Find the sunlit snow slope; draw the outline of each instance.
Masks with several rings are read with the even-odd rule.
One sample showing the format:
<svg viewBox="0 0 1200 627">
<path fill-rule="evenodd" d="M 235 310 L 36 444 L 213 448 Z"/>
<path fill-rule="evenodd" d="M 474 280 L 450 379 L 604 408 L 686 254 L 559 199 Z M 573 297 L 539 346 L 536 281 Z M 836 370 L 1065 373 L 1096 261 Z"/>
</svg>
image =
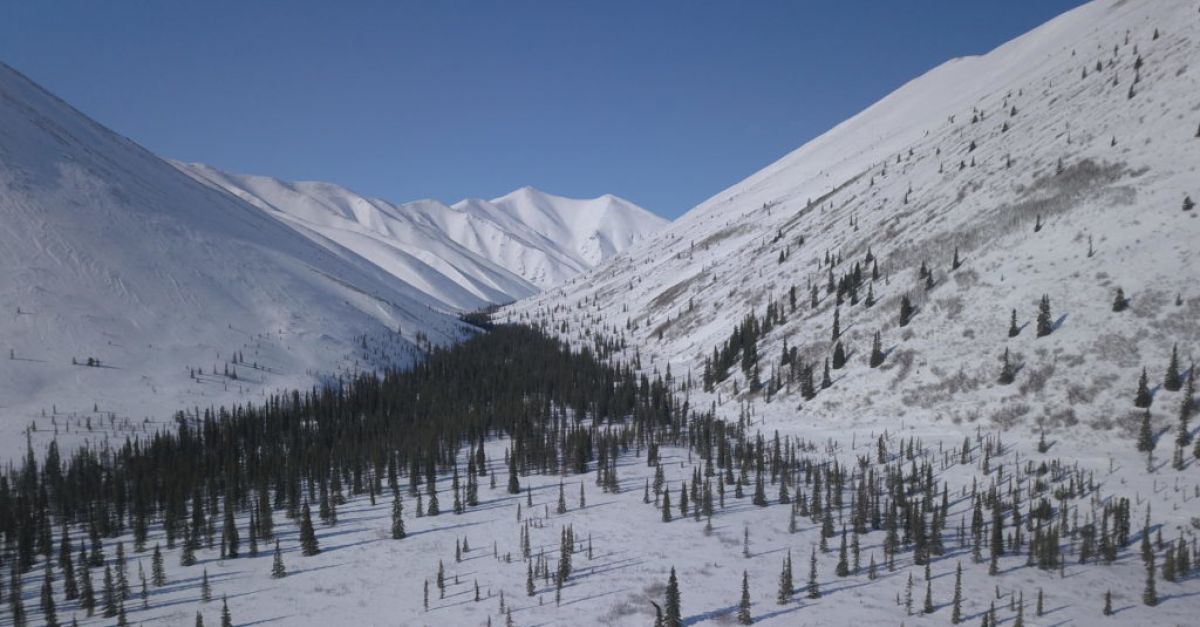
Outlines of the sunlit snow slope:
<svg viewBox="0 0 1200 627">
<path fill-rule="evenodd" d="M 1200 346 L 1200 210 L 1183 211 L 1185 195 L 1200 200 L 1200 9 L 1193 1 L 1120 2 L 1100 0 L 1075 9 L 982 56 L 951 60 L 900 88 L 869 108 L 690 211 L 666 229 L 595 271 L 504 310 L 511 319 L 540 321 L 578 343 L 593 343 L 592 331 L 624 341 L 629 355 L 640 354 L 642 366 L 692 377 L 694 401 L 735 413 L 749 400 L 762 411 L 790 421 L 926 420 L 1058 426 L 1086 422 L 1100 433 L 1139 422 L 1132 403 L 1138 375 L 1146 366 L 1152 386 L 1161 381 L 1175 344 L 1184 370 Z M 755 361 L 738 359 L 711 393 L 701 391 L 704 368 L 748 314 L 761 329 Z M 832 358 L 835 311 L 849 362 L 832 373 L 830 389 L 819 389 L 826 359 Z M 1154 421 L 1166 425 L 1175 415 L 1180 393 L 1156 389 Z M 1050 298 L 1054 332 L 1037 338 L 1033 323 L 1042 294 Z M 854 295 L 827 291 L 830 274 L 839 282 L 857 266 L 864 279 Z M 1019 370 L 1012 386 L 996 383 L 1005 349 Z M 811 365 L 819 392 L 810 402 L 799 395 L 799 380 Z M 900 299 L 907 294 L 918 310 L 908 327 L 899 327 Z M 887 358 L 874 370 L 867 360 L 877 331 Z M 1128 311 L 1111 311 L 1118 286 L 1130 298 Z M 1015 308 L 1020 335 L 1008 338 L 1010 315 Z M 933 273 L 931 288 L 919 274 L 923 262 Z M 756 371 L 763 388 L 751 394 L 748 384 Z M 956 247 L 963 265 L 951 268 Z"/>
<path fill-rule="evenodd" d="M 332 242 L 354 251 L 451 308 L 468 310 L 527 297 L 597 265 L 662 228 L 666 221 L 627 201 L 608 195 L 589 200 L 577 200 L 551 195 L 526 187 L 493 201 L 465 200 L 450 207 L 433 199 L 397 204 L 364 196 L 334 184 L 318 182 L 289 183 L 272 178 L 229 174 L 201 164 L 176 164 L 187 173 L 233 193 L 319 242 Z"/>
<path fill-rule="evenodd" d="M 265 391 L 309 386 L 325 375 L 405 361 L 416 355 L 418 342 L 451 342 L 467 331 L 433 298 L 335 243 L 319 245 L 255 207 L 195 180 L 139 146 L 97 124 L 7 66 L 0 64 L 0 305 L 0 429 L 6 454 L 24 449 L 20 431 L 37 418 L 36 443 L 45 444 L 57 426 L 63 445 L 73 436 L 99 438 L 85 423 L 169 418 L 174 410 L 261 399 Z"/>
</svg>

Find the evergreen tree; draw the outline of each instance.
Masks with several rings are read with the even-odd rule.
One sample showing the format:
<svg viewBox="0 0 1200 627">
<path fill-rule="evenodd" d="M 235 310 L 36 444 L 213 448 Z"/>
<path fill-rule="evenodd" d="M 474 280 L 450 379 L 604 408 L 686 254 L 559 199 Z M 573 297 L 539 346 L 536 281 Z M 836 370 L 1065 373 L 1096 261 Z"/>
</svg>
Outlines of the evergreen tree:
<svg viewBox="0 0 1200 627">
<path fill-rule="evenodd" d="M 808 578 L 807 595 L 809 599 L 817 599 L 821 597 L 817 577 L 817 565 L 816 550 L 814 546 L 811 553 L 810 562 L 810 573 Z"/>
<path fill-rule="evenodd" d="M 794 594 L 794 588 L 792 572 L 791 551 L 789 550 L 787 556 L 783 562 L 780 576 L 779 589 L 777 600 L 780 605 L 790 602 Z"/>
<path fill-rule="evenodd" d="M 197 627 L 204 627 L 204 622 L 202 614 L 198 610 L 195 615 L 195 619 L 194 626 Z"/>
<path fill-rule="evenodd" d="M 668 523 L 672 521 L 671 507 L 669 490 L 663 490 L 662 508 L 662 522 Z"/>
<path fill-rule="evenodd" d="M 872 368 L 876 368 L 883 364 L 884 358 L 884 354 L 881 347 L 881 337 L 878 331 L 873 336 L 871 352 L 869 360 L 869 366 Z"/>
<path fill-rule="evenodd" d="M 835 345 L 833 356 L 832 365 L 833 369 L 840 369 L 844 367 L 847 359 L 845 349 L 842 342 L 838 341 Z"/>
<path fill-rule="evenodd" d="M 201 591 L 201 600 L 205 602 L 211 601 L 212 597 L 212 592 L 210 583 L 206 568 L 202 572 Z"/>
<path fill-rule="evenodd" d="M 1037 319 L 1037 337 L 1043 337 L 1052 333 L 1052 320 L 1049 296 L 1044 294 L 1039 304 Z"/>
<path fill-rule="evenodd" d="M 913 307 L 907 294 L 902 296 L 900 308 L 899 322 L 899 326 L 903 327 L 907 326 L 913 314 Z"/>
<path fill-rule="evenodd" d="M 926 584 L 926 588 L 922 614 L 932 614 L 935 610 L 932 599 L 931 578 L 929 574 L 929 564 L 927 561 L 925 565 L 926 573 L 925 580 Z"/>
<path fill-rule="evenodd" d="M 1112 597 L 1111 590 L 1106 590 L 1104 597 L 1104 605 L 1102 613 L 1105 616 L 1110 616 L 1113 614 L 1112 601 Z"/>
<path fill-rule="evenodd" d="M 163 587 L 167 582 L 163 556 L 159 544 L 156 542 L 152 558 L 152 582 L 155 587 Z"/>
<path fill-rule="evenodd" d="M 835 574 L 840 577 L 845 577 L 849 575 L 849 569 L 847 555 L 847 536 L 846 529 L 843 525 L 841 537 L 838 560 L 835 571 Z"/>
<path fill-rule="evenodd" d="M 1011 312 L 1010 323 L 1008 331 L 1008 335 L 1010 338 L 1018 336 L 1020 332 L 1020 328 L 1017 324 L 1017 318 L 1016 309 L 1014 308 Z"/>
<path fill-rule="evenodd" d="M 1143 603 L 1148 606 L 1156 606 L 1158 603 L 1158 598 L 1155 581 L 1155 562 L 1153 554 L 1151 553 L 1149 559 L 1146 563 L 1146 581 L 1143 596 Z"/>
<path fill-rule="evenodd" d="M 105 617 L 112 618 L 116 616 L 118 612 L 117 603 L 117 593 L 115 588 L 111 566 L 105 566 L 103 598 L 104 609 L 103 613 Z"/>
<path fill-rule="evenodd" d="M 1112 307 L 1112 312 L 1123 312 L 1128 306 L 1128 302 L 1121 287 L 1116 287 L 1116 295 Z"/>
<path fill-rule="evenodd" d="M 230 611 L 227 602 L 227 598 L 223 596 L 222 602 L 221 621 L 221 627 L 233 627 Z"/>
<path fill-rule="evenodd" d="M 753 620 L 750 611 L 750 607 L 751 603 L 748 582 L 748 574 L 744 569 L 743 573 L 741 595 L 737 616 L 739 624 L 746 625 L 752 624 Z"/>
<path fill-rule="evenodd" d="M 1151 452 L 1156 446 L 1151 425 L 1151 416 L 1148 408 L 1143 414 L 1142 420 L 1137 443 L 1137 450 L 1141 452 Z"/>
<path fill-rule="evenodd" d="M 1149 408 L 1152 402 L 1152 398 L 1148 386 L 1148 378 L 1146 369 L 1144 367 L 1139 378 L 1138 385 L 1134 405 L 1139 408 Z"/>
<path fill-rule="evenodd" d="M 279 541 L 276 539 L 273 555 L 273 562 L 271 572 L 271 577 L 274 579 L 280 579 L 286 577 L 287 573 L 283 560 Z"/>
<path fill-rule="evenodd" d="M 1003 354 L 1001 372 L 998 378 L 998 383 L 1002 385 L 1010 385 L 1015 379 L 1015 370 L 1013 364 L 1011 363 L 1009 349 L 1006 347 Z"/>
<path fill-rule="evenodd" d="M 961 562 L 957 562 L 952 605 L 951 623 L 955 625 L 959 624 L 962 619 L 961 607 L 962 603 L 962 573 Z"/>
<path fill-rule="evenodd" d="M 52 568 L 51 562 L 47 560 L 44 571 L 44 576 L 41 591 L 41 606 L 43 614 L 43 620 L 48 627 L 58 627 L 58 623 L 54 598 Z"/>
<path fill-rule="evenodd" d="M 312 524 L 310 507 L 306 502 L 302 509 L 300 525 L 300 543 L 303 556 L 313 556 L 320 553 L 319 543 Z"/>
<path fill-rule="evenodd" d="M 681 606 L 680 592 L 674 568 L 672 566 L 666 590 L 664 621 L 664 627 L 682 627 Z"/>
<path fill-rule="evenodd" d="M 1169 391 L 1178 391 L 1182 388 L 1183 380 L 1180 373 L 1177 346 L 1173 346 L 1171 357 L 1164 377 L 1163 388 Z"/>
<path fill-rule="evenodd" d="M 406 535 L 403 518 L 403 506 L 401 498 L 398 494 L 393 499 L 391 535 L 392 539 L 404 539 Z"/>
</svg>

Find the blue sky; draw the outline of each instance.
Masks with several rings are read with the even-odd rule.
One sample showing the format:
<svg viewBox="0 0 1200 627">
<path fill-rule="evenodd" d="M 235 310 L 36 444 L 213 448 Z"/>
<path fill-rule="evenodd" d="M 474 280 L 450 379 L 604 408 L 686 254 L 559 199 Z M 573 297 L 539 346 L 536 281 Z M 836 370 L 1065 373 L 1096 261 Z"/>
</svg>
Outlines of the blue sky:
<svg viewBox="0 0 1200 627">
<path fill-rule="evenodd" d="M 671 218 L 761 168 L 949 57 L 982 53 L 1080 3 L 1076 0 L 968 0 L 785 2 L 632 1 L 226 2 L 13 2 L 0 7 L 0 58 L 94 118 L 167 158 L 204 162 L 224 169 L 296 180 L 326 180 L 393 201 L 497 196 L 523 185 L 577 198 L 615 193 Z"/>
</svg>

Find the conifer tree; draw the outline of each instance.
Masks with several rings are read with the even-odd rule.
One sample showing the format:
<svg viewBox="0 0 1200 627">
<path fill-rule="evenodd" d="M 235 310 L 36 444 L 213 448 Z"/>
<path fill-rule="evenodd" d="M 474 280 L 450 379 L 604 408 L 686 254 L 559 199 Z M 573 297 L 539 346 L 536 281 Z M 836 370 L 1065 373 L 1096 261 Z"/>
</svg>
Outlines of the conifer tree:
<svg viewBox="0 0 1200 627">
<path fill-rule="evenodd" d="M 1014 308 L 1011 312 L 1010 323 L 1008 331 L 1008 335 L 1010 338 L 1018 336 L 1020 332 L 1020 328 L 1017 324 L 1017 318 L 1016 309 Z"/>
<path fill-rule="evenodd" d="M 1122 312 L 1127 308 L 1128 302 L 1121 287 L 1116 287 L 1116 293 L 1112 307 L 1112 312 Z"/>
<path fill-rule="evenodd" d="M 902 298 L 900 307 L 899 324 L 900 327 L 904 327 L 908 325 L 913 313 L 913 307 L 907 293 Z"/>
<path fill-rule="evenodd" d="M 115 588 L 111 566 L 105 566 L 103 598 L 104 609 L 103 613 L 105 617 L 112 618 L 116 616 L 118 611 L 117 604 L 117 593 Z"/>
<path fill-rule="evenodd" d="M 952 612 L 950 622 L 955 625 L 960 623 L 962 619 L 961 607 L 962 603 L 962 573 L 961 562 L 957 562 L 955 580 L 952 604 Z"/>
<path fill-rule="evenodd" d="M 744 569 L 742 581 L 741 594 L 737 616 L 739 624 L 746 625 L 752 624 L 753 620 L 750 611 L 750 595 L 748 583 L 748 574 Z"/>
<path fill-rule="evenodd" d="M 23 603 L 23 595 L 20 569 L 14 564 L 11 574 L 9 596 L 10 617 L 13 625 L 16 626 L 24 627 L 26 623 L 26 612 Z"/>
<path fill-rule="evenodd" d="M 403 518 L 403 504 L 400 496 L 397 493 L 393 501 L 391 535 L 392 539 L 404 539 L 406 535 Z"/>
<path fill-rule="evenodd" d="M 47 560 L 44 571 L 44 576 L 41 591 L 41 606 L 43 614 L 43 620 L 48 627 L 58 627 L 58 623 L 54 599 L 52 565 L 51 561 Z"/>
<path fill-rule="evenodd" d="M 202 601 L 207 602 L 211 601 L 212 595 L 211 587 L 206 567 L 202 572 L 201 591 L 201 597 Z"/>
<path fill-rule="evenodd" d="M 671 522 L 672 518 L 670 498 L 670 494 L 669 490 L 663 490 L 662 497 L 663 495 L 662 504 L 662 522 L 667 523 Z"/>
<path fill-rule="evenodd" d="M 1153 553 L 1151 553 L 1146 563 L 1146 581 L 1143 596 L 1143 603 L 1148 606 L 1156 606 L 1158 603 L 1158 598 L 1155 581 L 1155 561 Z"/>
<path fill-rule="evenodd" d="M 198 610 L 195 615 L 195 619 L 194 626 L 197 627 L 204 627 L 204 622 L 202 614 Z"/>
<path fill-rule="evenodd" d="M 1036 599 L 1035 614 L 1038 617 L 1042 617 L 1044 614 L 1044 598 L 1043 589 L 1039 587 L 1037 597 Z"/>
<path fill-rule="evenodd" d="M 1113 614 L 1111 590 L 1106 590 L 1104 597 L 1104 605 L 1102 613 L 1105 616 L 1110 616 Z"/>
<path fill-rule="evenodd" d="M 926 588 L 922 614 L 932 614 L 935 610 L 932 599 L 931 578 L 929 574 L 929 564 L 927 561 L 925 565 L 926 571 L 925 581 L 926 583 Z"/>
<path fill-rule="evenodd" d="M 287 573 L 283 560 L 279 541 L 276 539 L 273 555 L 273 562 L 271 572 L 271 577 L 274 579 L 280 579 L 286 577 Z"/>
<path fill-rule="evenodd" d="M 1184 393 L 1180 402 L 1179 419 L 1177 433 L 1176 442 L 1179 447 L 1184 447 L 1191 443 L 1192 439 L 1189 422 L 1191 416 L 1193 411 L 1193 405 L 1196 392 L 1195 387 L 1195 366 L 1193 365 L 1189 370 Z"/>
<path fill-rule="evenodd" d="M 80 607 L 86 611 L 88 617 L 94 616 L 96 605 L 95 591 L 90 572 L 90 568 L 83 556 L 83 550 L 82 548 L 79 562 L 81 575 L 80 582 Z"/>
<path fill-rule="evenodd" d="M 1156 446 L 1151 425 L 1151 416 L 1148 408 L 1143 414 L 1142 420 L 1137 443 L 1137 450 L 1141 452 L 1151 452 Z"/>
<path fill-rule="evenodd" d="M 783 562 L 780 577 L 779 590 L 777 600 L 780 605 L 790 602 L 794 594 L 794 588 L 792 572 L 791 551 L 789 550 L 787 556 Z"/>
<path fill-rule="evenodd" d="M 842 342 L 838 341 L 835 345 L 833 356 L 832 365 L 833 369 L 840 369 L 844 367 L 847 359 L 845 349 Z"/>
<path fill-rule="evenodd" d="M 310 507 L 306 502 L 302 509 L 300 525 L 300 543 L 303 556 L 313 556 L 320 553 L 319 543 L 312 524 Z"/>
<path fill-rule="evenodd" d="M 1139 378 L 1138 385 L 1134 405 L 1139 408 L 1149 408 L 1152 402 L 1152 398 L 1148 386 L 1148 378 L 1146 369 L 1144 367 Z"/>
<path fill-rule="evenodd" d="M 843 525 L 841 537 L 838 560 L 835 571 L 835 574 L 840 577 L 845 577 L 849 575 L 849 569 L 847 557 L 847 536 L 846 529 Z"/>
<path fill-rule="evenodd" d="M 163 587 L 167 582 L 163 557 L 159 544 L 156 542 L 152 558 L 152 582 L 155 587 Z"/>
<path fill-rule="evenodd" d="M 869 366 L 872 368 L 876 368 L 883 364 L 884 358 L 884 354 L 881 347 L 881 337 L 878 331 L 873 336 L 871 352 L 869 362 Z"/>
<path fill-rule="evenodd" d="M 1183 380 L 1180 373 L 1177 346 L 1173 346 L 1171 357 L 1164 377 L 1163 388 L 1169 391 L 1178 391 L 1182 388 Z"/>
<path fill-rule="evenodd" d="M 664 627 L 682 627 L 681 604 L 680 592 L 674 568 L 672 566 L 666 590 L 665 608 L 664 617 Z"/>
<path fill-rule="evenodd" d="M 1044 294 L 1039 304 L 1037 319 L 1037 337 L 1043 337 L 1052 333 L 1052 318 L 1049 297 Z"/>
<path fill-rule="evenodd" d="M 228 609 L 227 599 L 224 595 L 222 601 L 221 623 L 221 627 L 233 627 L 230 610 Z"/>
<path fill-rule="evenodd" d="M 811 554 L 810 561 L 810 571 L 808 579 L 807 592 L 808 599 L 817 599 L 821 597 L 817 577 L 817 567 L 816 548 L 814 547 Z"/>
<path fill-rule="evenodd" d="M 1011 363 L 1009 349 L 1006 347 L 1003 354 L 1001 372 L 997 380 L 1000 385 L 1010 385 L 1015 379 L 1015 370 L 1013 364 Z"/>
</svg>

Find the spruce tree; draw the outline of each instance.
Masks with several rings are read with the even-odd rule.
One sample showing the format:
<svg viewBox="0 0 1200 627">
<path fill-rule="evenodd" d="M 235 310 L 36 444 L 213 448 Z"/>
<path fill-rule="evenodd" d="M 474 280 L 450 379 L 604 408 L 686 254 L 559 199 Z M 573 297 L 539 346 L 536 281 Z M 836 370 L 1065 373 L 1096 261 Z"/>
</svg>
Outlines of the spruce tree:
<svg viewBox="0 0 1200 627">
<path fill-rule="evenodd" d="M 1146 580 L 1143 595 L 1143 603 L 1148 606 L 1156 606 L 1158 603 L 1158 598 L 1155 581 L 1155 562 L 1153 553 L 1151 553 L 1149 559 L 1146 563 Z"/>
<path fill-rule="evenodd" d="M 221 623 L 221 627 L 233 627 L 230 611 L 227 603 L 227 599 L 224 595 L 222 600 Z"/>
<path fill-rule="evenodd" d="M 838 341 L 835 345 L 832 362 L 832 367 L 835 369 L 840 369 L 844 367 L 847 359 L 845 349 L 842 342 Z"/>
<path fill-rule="evenodd" d="M 1137 443 L 1137 450 L 1141 452 L 1151 452 L 1156 446 L 1151 425 L 1151 415 L 1148 409 L 1143 414 L 1143 415 Z"/>
<path fill-rule="evenodd" d="M 1015 379 L 1015 370 L 1013 364 L 1011 363 L 1009 349 L 1006 347 L 1003 354 L 1001 372 L 997 380 L 1000 385 L 1010 385 Z"/>
<path fill-rule="evenodd" d="M 43 620 L 47 627 L 58 627 L 58 623 L 54 599 L 52 567 L 51 561 L 47 560 L 44 571 L 44 576 L 41 591 L 41 606 L 43 614 Z"/>
<path fill-rule="evenodd" d="M 1017 324 L 1017 315 L 1015 307 L 1011 312 L 1010 323 L 1008 331 L 1008 335 L 1010 338 L 1018 336 L 1020 332 L 1020 328 Z"/>
<path fill-rule="evenodd" d="M 664 627 L 682 627 L 681 604 L 680 591 L 674 567 L 672 567 L 670 573 L 666 590 L 664 621 Z"/>
<path fill-rule="evenodd" d="M 962 603 L 962 573 L 961 562 L 957 562 L 952 605 L 952 612 L 950 620 L 952 624 L 956 625 L 960 623 L 962 619 L 961 607 Z"/>
<path fill-rule="evenodd" d="M 821 597 L 817 577 L 817 565 L 816 548 L 814 547 L 811 554 L 810 561 L 810 573 L 808 578 L 807 595 L 808 599 L 817 599 Z"/>
<path fill-rule="evenodd" d="M 205 567 L 202 574 L 201 589 L 201 600 L 205 602 L 211 601 L 212 597 L 212 592 L 207 570 Z"/>
<path fill-rule="evenodd" d="M 152 558 L 152 582 L 155 587 L 163 587 L 167 582 L 163 556 L 159 544 L 156 542 Z"/>
<path fill-rule="evenodd" d="M 117 603 L 117 593 L 115 588 L 111 566 L 105 566 L 104 585 L 103 596 L 104 616 L 108 618 L 112 618 L 116 616 L 118 612 Z"/>
<path fill-rule="evenodd" d="M 1037 319 L 1037 337 L 1043 337 L 1052 333 L 1052 320 L 1049 296 L 1044 294 L 1039 304 Z"/>
<path fill-rule="evenodd" d="M 779 589 L 777 600 L 780 605 L 790 602 L 794 594 L 794 588 L 792 572 L 791 556 L 791 552 L 789 549 L 787 556 L 783 562 L 780 576 Z"/>
<path fill-rule="evenodd" d="M 392 539 L 404 539 L 406 535 L 403 518 L 403 506 L 401 498 L 397 493 L 393 501 L 391 535 Z"/>
<path fill-rule="evenodd" d="M 1109 616 L 1113 615 L 1112 601 L 1112 597 L 1111 590 L 1106 590 L 1104 597 L 1104 606 L 1102 612 L 1103 616 Z"/>
<path fill-rule="evenodd" d="M 303 506 L 301 514 L 300 529 L 300 543 L 303 556 L 313 556 L 320 553 L 319 543 L 312 524 L 310 507 L 307 502 Z"/>
<path fill-rule="evenodd" d="M 737 615 L 738 623 L 744 625 L 752 624 L 753 620 L 750 611 L 750 595 L 748 583 L 748 574 L 744 569 L 742 578 L 741 595 L 739 605 L 739 609 Z"/>
<path fill-rule="evenodd" d="M 1134 406 L 1140 408 L 1147 408 L 1151 406 L 1152 398 L 1148 386 L 1148 378 L 1146 369 L 1144 367 L 1139 378 L 1135 399 Z"/>
<path fill-rule="evenodd" d="M 1184 447 L 1191 443 L 1192 439 L 1189 422 L 1193 411 L 1193 406 L 1195 395 L 1195 368 L 1194 364 L 1189 370 L 1184 393 L 1180 402 L 1179 419 L 1177 433 L 1176 442 L 1179 447 Z"/>
<path fill-rule="evenodd" d="M 1177 346 L 1173 346 L 1171 357 L 1164 377 L 1163 388 L 1169 391 L 1178 391 L 1182 388 L 1183 380 L 1180 373 Z"/>
<path fill-rule="evenodd" d="M 280 579 L 286 577 L 287 573 L 283 560 L 279 541 L 276 539 L 273 555 L 273 562 L 271 572 L 271 577 L 274 579 Z"/>
<path fill-rule="evenodd" d="M 904 327 L 908 325 L 911 319 L 913 312 L 913 306 L 907 294 L 902 296 L 900 308 L 899 321 L 899 326 Z"/>
<path fill-rule="evenodd" d="M 1122 312 L 1127 308 L 1128 302 L 1121 287 L 1117 287 L 1114 301 L 1112 307 L 1112 312 Z"/>
<path fill-rule="evenodd" d="M 883 364 L 884 358 L 884 354 L 881 347 L 881 337 L 878 331 L 873 336 L 871 352 L 869 362 L 869 366 L 872 368 L 876 368 Z"/>
</svg>

